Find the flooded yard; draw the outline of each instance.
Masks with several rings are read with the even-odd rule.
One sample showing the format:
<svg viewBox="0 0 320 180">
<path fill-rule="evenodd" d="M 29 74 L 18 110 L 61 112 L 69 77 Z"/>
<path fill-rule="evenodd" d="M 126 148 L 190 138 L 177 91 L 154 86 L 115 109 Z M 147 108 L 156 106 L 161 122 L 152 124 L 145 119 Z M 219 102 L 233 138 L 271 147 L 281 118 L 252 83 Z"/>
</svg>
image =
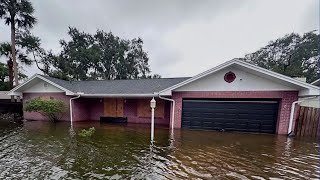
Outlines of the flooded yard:
<svg viewBox="0 0 320 180">
<path fill-rule="evenodd" d="M 215 132 L 209 131 L 175 130 L 173 135 L 167 128 L 158 127 L 155 131 L 155 143 L 152 147 L 149 142 L 150 136 L 149 127 L 140 125 L 120 125 L 93 123 L 76 123 L 72 131 L 69 123 L 48 123 L 32 121 L 20 124 L 0 123 L 0 179 L 126 179 L 130 178 L 137 179 L 237 179 L 301 179 L 320 178 L 320 166 L 319 143 L 315 140 L 288 139 L 284 136 L 257 134 Z M 81 129 L 95 127 L 96 131 L 91 137 L 81 137 L 77 134 Z"/>
</svg>

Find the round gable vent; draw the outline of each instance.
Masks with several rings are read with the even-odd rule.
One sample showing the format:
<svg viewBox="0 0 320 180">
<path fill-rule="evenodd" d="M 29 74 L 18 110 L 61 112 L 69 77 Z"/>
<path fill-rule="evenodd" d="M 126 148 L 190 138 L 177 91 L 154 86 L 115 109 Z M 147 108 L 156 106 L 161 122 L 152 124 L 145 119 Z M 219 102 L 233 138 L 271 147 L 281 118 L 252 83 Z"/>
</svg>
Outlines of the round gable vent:
<svg viewBox="0 0 320 180">
<path fill-rule="evenodd" d="M 229 83 L 233 82 L 236 78 L 236 75 L 234 73 L 230 71 L 231 72 L 227 72 L 224 77 L 224 80 Z"/>
</svg>

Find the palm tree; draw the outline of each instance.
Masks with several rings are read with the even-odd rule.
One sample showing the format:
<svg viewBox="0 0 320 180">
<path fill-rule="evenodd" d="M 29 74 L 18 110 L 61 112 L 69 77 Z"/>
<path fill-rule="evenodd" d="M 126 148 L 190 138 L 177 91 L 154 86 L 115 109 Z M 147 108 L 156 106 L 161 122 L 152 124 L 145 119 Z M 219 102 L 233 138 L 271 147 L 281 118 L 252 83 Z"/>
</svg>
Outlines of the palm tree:
<svg viewBox="0 0 320 180">
<path fill-rule="evenodd" d="M 31 3 L 27 0 L 0 0 L 0 19 L 4 19 L 6 25 L 10 25 L 11 31 L 11 45 L 12 43 L 11 50 L 12 62 L 14 78 L 15 85 L 18 85 L 19 81 L 18 80 L 18 69 L 16 59 L 16 30 L 20 28 L 27 29 L 32 28 L 35 23 L 36 23 L 36 19 L 33 15 L 34 11 L 34 9 Z M 20 101 L 19 96 L 16 100 Z"/>
<path fill-rule="evenodd" d="M 3 56 L 7 58 L 8 59 L 7 62 L 8 73 L 9 81 L 9 89 L 12 89 L 13 87 L 13 82 L 14 78 L 13 67 L 12 52 L 11 54 L 12 47 L 9 42 L 5 42 L 0 44 L 0 57 Z M 21 63 L 22 63 L 26 65 L 30 65 L 32 64 L 32 60 L 31 60 L 22 52 L 23 51 L 15 50 L 17 56 Z M 12 95 L 11 97 L 11 101 L 14 101 L 14 97 Z"/>
</svg>

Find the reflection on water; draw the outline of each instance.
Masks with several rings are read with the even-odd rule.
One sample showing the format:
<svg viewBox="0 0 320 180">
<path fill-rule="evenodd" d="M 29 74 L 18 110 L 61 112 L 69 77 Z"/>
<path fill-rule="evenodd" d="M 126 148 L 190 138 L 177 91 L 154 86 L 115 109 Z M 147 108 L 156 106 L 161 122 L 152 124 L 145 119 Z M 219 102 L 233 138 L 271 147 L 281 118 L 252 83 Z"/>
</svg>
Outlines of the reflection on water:
<svg viewBox="0 0 320 180">
<path fill-rule="evenodd" d="M 150 146 L 150 133 L 148 127 L 139 125 L 116 125 L 93 123 L 76 123 L 71 130 L 68 123 L 58 123 L 54 124 L 34 121 L 21 124 L 0 124 L 0 179 L 23 179 L 74 179 L 78 178 L 87 179 L 121 179 L 126 178 L 143 179 L 147 178 L 154 179 L 226 179 L 270 179 L 274 178 L 299 179 L 320 178 L 320 166 L 319 143 L 313 140 L 288 139 L 284 136 L 257 134 L 225 133 L 206 131 L 175 130 L 173 135 L 167 128 L 156 128 L 155 135 L 156 142 Z M 88 138 L 82 138 L 75 134 L 84 128 L 93 127 L 97 128 L 95 134 Z"/>
</svg>

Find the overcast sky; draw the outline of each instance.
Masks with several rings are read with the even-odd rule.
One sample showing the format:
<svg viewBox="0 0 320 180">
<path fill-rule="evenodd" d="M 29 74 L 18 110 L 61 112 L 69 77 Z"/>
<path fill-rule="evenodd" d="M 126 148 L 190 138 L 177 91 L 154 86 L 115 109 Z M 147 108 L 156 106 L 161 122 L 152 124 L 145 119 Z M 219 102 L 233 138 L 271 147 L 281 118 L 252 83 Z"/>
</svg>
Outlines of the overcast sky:
<svg viewBox="0 0 320 180">
<path fill-rule="evenodd" d="M 36 35 L 42 39 L 42 46 L 53 51 L 59 51 L 59 40 L 67 37 L 67 26 L 73 26 L 87 32 L 93 33 L 98 29 L 110 31 L 123 38 L 131 38 L 141 37 L 144 41 L 144 47 L 149 55 L 152 73 L 158 73 L 164 77 L 187 76 L 192 76 L 233 58 L 242 57 L 246 54 L 253 52 L 264 46 L 270 41 L 292 32 L 303 33 L 319 29 L 319 0 L 197 0 L 89 0 L 32 0 L 38 22 L 32 31 Z M 9 27 L 0 22 L 0 41 L 8 41 L 10 37 Z M 34 68 L 25 68 L 27 75 L 32 75 L 38 71 Z"/>
</svg>

